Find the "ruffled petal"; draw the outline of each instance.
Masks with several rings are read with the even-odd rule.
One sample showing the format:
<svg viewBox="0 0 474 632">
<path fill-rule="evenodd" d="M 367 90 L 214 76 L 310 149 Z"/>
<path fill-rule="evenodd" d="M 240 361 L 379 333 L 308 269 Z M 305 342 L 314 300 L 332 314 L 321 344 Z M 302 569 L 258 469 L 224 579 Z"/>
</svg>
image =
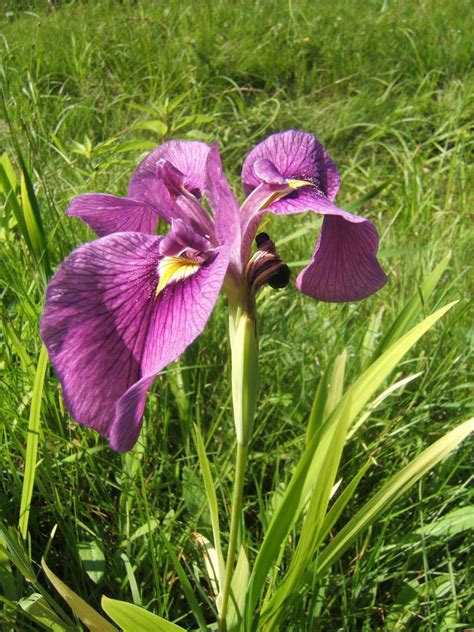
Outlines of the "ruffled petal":
<svg viewBox="0 0 474 632">
<path fill-rule="evenodd" d="M 318 242 L 312 259 L 308 266 L 302 270 L 297 279 L 296 285 L 300 291 L 318 300 L 332 302 L 358 301 L 378 291 L 387 282 L 387 278 L 376 258 L 379 240 L 376 229 L 372 223 L 357 216 L 346 213 L 337 215 L 325 215 Z"/>
<path fill-rule="evenodd" d="M 167 286 L 156 296 L 159 279 L 158 268 L 161 238 L 138 233 L 117 233 L 79 247 L 64 262 L 48 287 L 45 309 L 41 321 L 41 335 L 48 349 L 53 366 L 61 381 L 66 403 L 75 419 L 109 437 L 113 448 L 120 451 L 130 449 L 138 438 L 147 390 L 157 373 L 180 355 L 202 330 L 211 312 L 223 281 L 227 265 L 228 253 L 215 251 L 195 274 Z"/>
<path fill-rule="evenodd" d="M 79 195 L 73 199 L 66 211 L 66 215 L 78 217 L 101 237 L 116 232 L 140 232 L 154 235 L 160 215 L 159 210 L 150 204 L 139 201 L 108 194 L 96 193 Z"/>
<path fill-rule="evenodd" d="M 168 161 L 173 167 L 184 175 L 184 187 L 196 197 L 201 197 L 205 184 L 206 162 L 210 147 L 201 141 L 191 141 L 173 140 L 162 144 L 145 157 L 132 175 L 129 185 L 129 197 L 136 199 L 146 199 L 150 181 L 155 178 L 159 164 Z"/>
<path fill-rule="evenodd" d="M 295 130 L 289 130 L 284 132 L 273 134 L 256 146 L 248 155 L 244 163 L 242 171 L 242 182 L 246 196 L 263 181 L 269 182 L 268 177 L 268 163 L 263 175 L 261 159 L 269 161 L 276 172 L 286 179 L 308 180 L 318 187 L 319 191 L 331 200 L 335 198 L 340 182 L 338 171 L 324 147 L 314 135 L 306 132 Z"/>
</svg>

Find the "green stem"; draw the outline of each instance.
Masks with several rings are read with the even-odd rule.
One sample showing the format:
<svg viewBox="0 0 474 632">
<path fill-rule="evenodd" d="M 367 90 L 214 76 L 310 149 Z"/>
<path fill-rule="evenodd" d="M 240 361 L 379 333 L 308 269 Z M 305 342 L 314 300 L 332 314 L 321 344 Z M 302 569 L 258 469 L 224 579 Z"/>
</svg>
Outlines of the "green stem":
<svg viewBox="0 0 474 632">
<path fill-rule="evenodd" d="M 219 610 L 219 628 L 221 632 L 225 632 L 231 587 L 240 528 L 243 523 L 242 507 L 243 503 L 243 492 L 245 472 L 249 443 L 252 431 L 256 400 L 258 372 L 258 346 L 256 336 L 256 325 L 254 316 L 247 312 L 242 303 L 237 302 L 230 305 L 229 329 L 231 346 L 232 376 L 232 394 L 234 418 L 237 442 L 236 467 L 232 499 L 230 532 L 222 594 Z"/>
<path fill-rule="evenodd" d="M 248 451 L 248 447 L 237 443 L 236 469 L 231 512 L 231 524 L 229 541 L 226 564 L 224 585 L 220 619 L 220 630 L 226 630 L 225 621 L 230 593 L 234 562 L 237 546 L 238 536 L 241 523 L 242 513 L 243 493 L 245 469 Z"/>
</svg>

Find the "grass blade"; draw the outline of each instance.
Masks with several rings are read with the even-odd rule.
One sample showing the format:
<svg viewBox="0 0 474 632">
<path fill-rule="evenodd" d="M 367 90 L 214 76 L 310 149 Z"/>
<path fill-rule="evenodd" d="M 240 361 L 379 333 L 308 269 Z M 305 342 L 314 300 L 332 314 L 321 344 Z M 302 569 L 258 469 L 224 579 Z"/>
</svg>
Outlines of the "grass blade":
<svg viewBox="0 0 474 632">
<path fill-rule="evenodd" d="M 417 291 L 404 307 L 395 321 L 380 341 L 373 355 L 373 359 L 375 359 L 401 336 L 406 332 L 409 327 L 420 313 L 431 295 L 447 267 L 451 257 L 451 253 L 448 253 L 440 262 L 423 282 L 419 287 Z"/>
<path fill-rule="evenodd" d="M 338 355 L 332 364 L 329 364 L 319 382 L 314 399 L 307 428 L 306 441 L 308 443 L 318 428 L 318 424 L 322 424 L 323 420 L 329 416 L 341 399 L 343 392 L 345 369 L 347 358 L 347 349 Z"/>
<path fill-rule="evenodd" d="M 247 625 L 249 625 L 273 562 L 277 557 L 280 548 L 291 527 L 299 516 L 304 504 L 304 500 L 311 492 L 316 480 L 314 473 L 319 468 L 313 457 L 319 443 L 337 418 L 340 411 L 347 403 L 347 399 L 350 398 L 350 407 L 348 413 L 349 424 L 352 422 L 402 358 L 423 335 L 449 310 L 457 303 L 453 302 L 440 309 L 417 325 L 380 356 L 347 391 L 334 411 L 310 441 L 295 469 L 285 492 L 274 514 L 256 559 L 250 579 L 246 608 Z"/>
<path fill-rule="evenodd" d="M 288 571 L 283 582 L 279 587 L 263 612 L 262 617 L 270 628 L 276 627 L 276 621 L 273 616 L 281 605 L 294 591 L 307 568 L 308 560 L 312 559 L 318 543 L 318 535 L 325 516 L 331 493 L 336 477 L 350 423 L 350 413 L 351 401 L 350 397 L 345 399 L 345 405 L 339 408 L 339 414 L 335 416 L 333 423 L 319 443 L 313 461 L 316 465 L 312 473 L 317 484 L 314 485 L 312 495 L 309 501 L 307 512 L 303 523 L 299 540 Z"/>
<path fill-rule="evenodd" d="M 225 564 L 222 552 L 220 534 L 220 529 L 218 507 L 217 498 L 215 490 L 215 486 L 205 448 L 204 442 L 198 426 L 194 425 L 195 444 L 198 455 L 209 508 L 214 543 L 214 547 L 217 553 L 218 564 L 215 570 L 220 588 L 222 590 L 225 571 Z"/>
<path fill-rule="evenodd" d="M 474 429 L 474 417 L 464 422 L 427 448 L 407 466 L 395 476 L 368 502 L 364 506 L 341 530 L 321 553 L 318 559 L 316 572 L 318 576 L 322 576 L 327 568 L 336 562 L 359 534 L 373 522 L 382 511 L 386 510 L 387 506 L 393 502 L 425 474 L 457 447 Z"/>
<path fill-rule="evenodd" d="M 43 388 L 46 369 L 48 362 L 48 357 L 46 348 L 42 345 L 34 381 L 29 420 L 23 485 L 21 499 L 19 521 L 19 527 L 22 537 L 26 539 L 28 530 L 30 507 L 33 491 L 35 478 L 37 453 L 40 425 L 40 418 Z"/>
<path fill-rule="evenodd" d="M 116 628 L 90 606 L 51 571 L 43 558 L 41 564 L 44 571 L 49 580 L 61 596 L 68 604 L 73 611 L 78 617 L 87 627 L 92 632 L 118 632 Z"/>
</svg>

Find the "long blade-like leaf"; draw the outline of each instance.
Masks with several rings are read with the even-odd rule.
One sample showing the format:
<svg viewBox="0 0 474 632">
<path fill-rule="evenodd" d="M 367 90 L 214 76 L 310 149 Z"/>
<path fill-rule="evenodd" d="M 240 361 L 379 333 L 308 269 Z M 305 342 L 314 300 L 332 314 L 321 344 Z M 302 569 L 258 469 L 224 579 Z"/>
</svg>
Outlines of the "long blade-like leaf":
<svg viewBox="0 0 474 632">
<path fill-rule="evenodd" d="M 321 576 L 328 567 L 335 563 L 361 532 L 374 521 L 381 512 L 386 510 L 387 506 L 394 501 L 424 475 L 458 446 L 474 429 L 474 417 L 461 424 L 426 449 L 400 472 L 396 475 L 375 494 L 339 532 L 319 556 L 316 569 L 317 576 Z"/>
<path fill-rule="evenodd" d="M 119 625 L 124 632 L 185 632 L 183 628 L 160 617 L 136 605 L 102 596 L 102 607 L 107 614 Z"/>
<path fill-rule="evenodd" d="M 58 592 L 68 604 L 76 615 L 87 627 L 92 632 L 118 632 L 117 628 L 111 624 L 101 615 L 90 606 L 51 571 L 43 558 L 41 562 L 44 571 L 50 581 Z"/>
<path fill-rule="evenodd" d="M 290 529 L 297 519 L 303 507 L 303 502 L 316 482 L 312 471 L 317 467 L 313 459 L 318 443 L 334 422 L 342 407 L 346 405 L 346 398 L 350 398 L 350 411 L 347 415 L 351 423 L 402 358 L 412 347 L 456 302 L 452 302 L 440 309 L 417 325 L 379 357 L 346 392 L 339 404 L 308 444 L 292 475 L 286 490 L 274 514 L 256 559 L 249 583 L 246 610 L 246 621 L 249 626 L 269 572 L 282 544 Z"/>
<path fill-rule="evenodd" d="M 198 426 L 194 424 L 195 442 L 198 455 L 209 508 L 215 551 L 216 549 L 218 565 L 216 569 L 214 569 L 218 579 L 219 587 L 222 591 L 225 569 L 225 565 L 221 547 L 220 530 L 218 507 L 216 492 L 216 488 L 213 479 L 205 448 L 204 442 Z"/>
<path fill-rule="evenodd" d="M 314 486 L 302 527 L 297 547 L 284 580 L 270 601 L 262 616 L 266 618 L 265 611 L 275 612 L 288 596 L 292 594 L 306 570 L 308 561 L 314 555 L 318 542 L 318 535 L 324 519 L 345 443 L 346 437 L 350 422 L 350 408 L 351 402 L 350 397 L 345 400 L 345 407 L 339 408 L 340 412 L 329 430 L 319 443 L 313 461 L 316 465 L 313 474 L 318 483 Z"/>
<path fill-rule="evenodd" d="M 40 354 L 34 382 L 31 405 L 29 420 L 26 452 L 24 476 L 20 508 L 19 527 L 22 536 L 26 539 L 27 534 L 31 500 L 33 492 L 36 468 L 37 451 L 40 427 L 40 418 L 42 397 L 44 380 L 48 359 L 46 348 L 42 346 Z"/>
</svg>

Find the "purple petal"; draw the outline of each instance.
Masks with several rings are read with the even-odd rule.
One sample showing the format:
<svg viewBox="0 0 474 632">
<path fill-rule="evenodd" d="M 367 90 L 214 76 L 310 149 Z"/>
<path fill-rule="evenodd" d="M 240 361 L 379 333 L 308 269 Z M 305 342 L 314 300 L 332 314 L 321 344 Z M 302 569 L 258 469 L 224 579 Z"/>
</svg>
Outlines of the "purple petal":
<svg viewBox="0 0 474 632">
<path fill-rule="evenodd" d="M 273 163 L 267 159 L 263 158 L 255 161 L 253 168 L 254 173 L 260 181 L 267 183 L 282 184 L 286 184 L 286 180 L 280 173 Z"/>
<path fill-rule="evenodd" d="M 242 181 L 246 196 L 263 181 L 269 182 L 268 177 L 268 167 L 262 175 L 262 159 L 271 162 L 276 173 L 286 179 L 308 180 L 317 186 L 321 193 L 327 196 L 330 200 L 334 199 L 339 187 L 339 175 L 336 167 L 324 147 L 314 135 L 306 132 L 295 130 L 289 130 L 284 132 L 273 134 L 255 147 L 248 155 L 244 163 L 242 173 Z"/>
<path fill-rule="evenodd" d="M 220 243 L 233 245 L 240 236 L 239 205 L 229 185 L 224 173 L 217 143 L 215 143 L 211 146 L 206 165 L 206 176 L 205 195 L 215 216 L 216 236 Z"/>
<path fill-rule="evenodd" d="M 203 329 L 217 298 L 228 264 L 228 252 L 215 252 L 194 275 L 170 284 L 156 297 L 161 238 L 138 233 L 117 233 L 79 247 L 64 262 L 48 287 L 46 305 L 41 322 L 41 335 L 48 349 L 52 363 L 62 383 L 66 403 L 75 419 L 109 437 L 113 448 L 121 451 L 130 449 L 138 438 L 147 390 L 157 373 L 178 357 Z"/>
<path fill-rule="evenodd" d="M 136 199 L 146 199 L 150 180 L 156 177 L 158 163 L 165 161 L 169 162 L 173 167 L 184 175 L 184 184 L 187 190 L 197 197 L 201 197 L 205 184 L 205 169 L 206 161 L 210 147 L 201 141 L 190 141 L 172 140 L 161 145 L 147 155 L 134 172 L 129 183 L 129 197 Z"/>
<path fill-rule="evenodd" d="M 77 216 L 101 237 L 115 232 L 138 232 L 154 234 L 160 215 L 158 209 L 149 204 L 139 201 L 107 194 L 93 193 L 78 196 L 73 199 L 65 213 L 69 216 Z"/>
<path fill-rule="evenodd" d="M 252 243 L 257 229 L 262 219 L 266 212 L 267 205 L 270 200 L 277 195 L 285 192 L 287 188 L 287 184 L 261 184 L 246 198 L 240 210 L 241 236 L 241 257 L 242 261 L 247 261 Z M 273 206 L 269 209 L 273 210 Z"/>
<path fill-rule="evenodd" d="M 367 297 L 385 285 L 387 278 L 376 258 L 379 240 L 376 229 L 372 223 L 357 216 L 352 216 L 348 213 L 338 215 L 327 215 L 324 219 L 318 242 L 312 259 L 308 266 L 301 271 L 296 283 L 298 288 L 304 293 L 318 300 L 332 302 L 356 301 Z"/>
<path fill-rule="evenodd" d="M 195 232 L 181 220 L 177 219 L 172 221 L 172 229 L 162 241 L 160 245 L 160 255 L 175 257 L 183 255 L 187 251 L 193 251 L 200 253 L 209 251 L 212 247 L 211 243 L 205 238 Z"/>
<path fill-rule="evenodd" d="M 282 215 L 298 213 L 309 211 L 317 212 L 323 214 L 337 214 L 344 213 L 326 196 L 322 194 L 314 186 L 304 186 L 274 201 L 266 207 L 268 210 L 278 215 Z"/>
</svg>

